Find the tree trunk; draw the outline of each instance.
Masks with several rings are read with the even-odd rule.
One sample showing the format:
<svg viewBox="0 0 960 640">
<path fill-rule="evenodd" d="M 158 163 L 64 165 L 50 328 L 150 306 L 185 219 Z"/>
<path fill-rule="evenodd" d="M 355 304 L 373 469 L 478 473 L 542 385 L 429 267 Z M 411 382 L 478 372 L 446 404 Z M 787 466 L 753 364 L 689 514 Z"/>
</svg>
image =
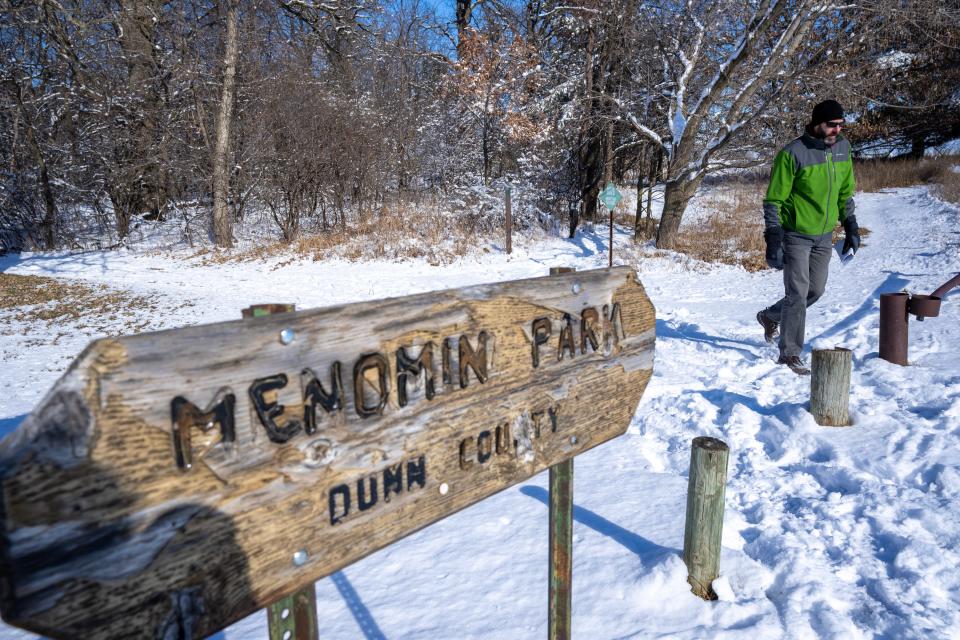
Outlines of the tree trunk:
<svg viewBox="0 0 960 640">
<path fill-rule="evenodd" d="M 457 47 L 458 59 L 462 59 L 464 39 L 465 32 L 469 26 L 472 14 L 473 6 L 473 0 L 456 0 L 455 7 L 455 19 L 457 31 Z"/>
<path fill-rule="evenodd" d="M 226 30 L 223 85 L 216 125 L 216 138 L 214 154 L 213 181 L 213 207 L 212 222 L 214 239 L 217 246 L 229 248 L 233 246 L 232 227 L 228 206 L 229 187 L 230 131 L 233 114 L 233 105 L 235 93 L 235 78 L 238 53 L 237 12 L 235 0 L 226 0 Z"/>
<path fill-rule="evenodd" d="M 162 107 L 158 84 L 159 71 L 155 48 L 157 16 L 163 13 L 162 4 L 156 0 L 123 0 L 118 18 L 119 38 L 127 69 L 127 92 L 126 101 L 115 114 L 121 128 L 115 134 L 114 165 L 110 180 L 113 184 L 108 189 L 118 196 L 113 199 L 117 232 L 121 239 L 127 235 L 131 217 L 149 211 L 158 214 L 165 204 L 166 195 L 161 185 L 161 170 L 157 152 L 158 114 Z"/>
<path fill-rule="evenodd" d="M 911 138 L 911 148 L 910 157 L 917 158 L 923 158 L 925 154 L 927 133 L 921 132 L 913 135 Z"/>
<path fill-rule="evenodd" d="M 841 347 L 830 349 L 814 349 L 812 354 L 810 410 L 819 426 L 851 426 L 848 412 L 852 363 L 852 351 Z"/>
<path fill-rule="evenodd" d="M 659 147 L 656 151 L 656 162 L 651 168 L 647 197 L 646 216 L 647 220 L 652 219 L 652 199 L 653 191 L 661 171 L 664 153 L 663 148 Z"/>
<path fill-rule="evenodd" d="M 18 115 L 22 114 L 27 132 L 27 138 L 36 163 L 40 171 L 40 180 L 45 206 L 45 213 L 41 225 L 42 241 L 45 249 L 54 249 L 56 240 L 56 228 L 57 212 L 55 200 L 47 164 L 39 143 L 32 120 L 27 114 L 22 98 L 21 86 L 14 84 L 19 109 Z M 16 140 L 14 140 L 12 148 L 16 147 Z M 12 158 L 17 157 L 11 153 Z"/>
<path fill-rule="evenodd" d="M 642 221 L 644 209 L 643 196 L 645 172 L 648 160 L 647 156 L 648 154 L 645 148 L 640 155 L 639 165 L 637 173 L 636 189 L 637 199 L 636 197 L 634 238 L 638 240 L 641 236 Z"/>
<path fill-rule="evenodd" d="M 702 176 L 691 180 L 681 177 L 666 183 L 664 198 L 664 205 L 657 234 L 656 247 L 660 249 L 673 249 L 676 245 L 679 227 L 684 213 L 689 201 L 693 196 L 701 181 Z"/>
</svg>

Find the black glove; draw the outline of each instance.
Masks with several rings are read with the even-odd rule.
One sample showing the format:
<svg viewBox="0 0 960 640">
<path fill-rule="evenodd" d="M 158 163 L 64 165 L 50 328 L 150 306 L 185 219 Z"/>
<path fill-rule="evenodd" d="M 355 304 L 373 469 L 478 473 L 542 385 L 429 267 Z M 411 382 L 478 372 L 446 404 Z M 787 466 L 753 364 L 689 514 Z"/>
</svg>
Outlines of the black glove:
<svg viewBox="0 0 960 640">
<path fill-rule="evenodd" d="M 844 220 L 843 225 L 846 235 L 842 251 L 841 253 L 846 254 L 851 248 L 854 253 L 858 251 L 861 241 L 858 224 L 854 215 L 848 215 Z"/>
<path fill-rule="evenodd" d="M 766 250 L 765 257 L 767 265 L 772 268 L 779 270 L 783 269 L 783 229 L 779 226 L 770 226 L 765 229 L 764 236 L 766 244 Z"/>
</svg>

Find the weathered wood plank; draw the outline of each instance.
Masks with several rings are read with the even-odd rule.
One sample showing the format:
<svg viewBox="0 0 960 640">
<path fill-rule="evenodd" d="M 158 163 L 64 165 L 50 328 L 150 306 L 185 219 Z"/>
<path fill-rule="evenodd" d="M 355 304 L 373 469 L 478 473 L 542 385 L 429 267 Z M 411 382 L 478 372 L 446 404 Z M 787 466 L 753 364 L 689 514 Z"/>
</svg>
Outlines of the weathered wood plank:
<svg viewBox="0 0 960 640">
<path fill-rule="evenodd" d="M 54 637 L 202 637 L 410 533 L 624 432 L 653 370 L 655 311 L 632 269 L 618 268 L 466 288 L 97 341 L 88 347 L 19 430 L 0 443 L 0 604 L 6 621 Z"/>
</svg>

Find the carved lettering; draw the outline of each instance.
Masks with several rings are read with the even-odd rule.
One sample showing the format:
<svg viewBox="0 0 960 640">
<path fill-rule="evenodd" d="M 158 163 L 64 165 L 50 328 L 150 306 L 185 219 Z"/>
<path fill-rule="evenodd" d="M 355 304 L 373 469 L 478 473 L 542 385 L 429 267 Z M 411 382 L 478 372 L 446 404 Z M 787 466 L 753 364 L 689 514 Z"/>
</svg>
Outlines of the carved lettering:
<svg viewBox="0 0 960 640">
<path fill-rule="evenodd" d="M 477 458 L 479 463 L 482 464 L 486 463 L 492 455 L 493 448 L 491 432 L 485 430 L 480 433 L 477 439 Z"/>
<path fill-rule="evenodd" d="M 563 318 L 563 327 L 558 341 L 557 360 L 562 360 L 564 356 L 564 351 L 569 350 L 571 357 L 575 357 L 576 351 L 572 318 L 569 313 L 564 313 Z"/>
<path fill-rule="evenodd" d="M 363 418 L 382 414 L 388 398 L 388 374 L 389 366 L 385 357 L 378 352 L 361 356 L 356 363 L 354 369 L 354 400 L 357 414 Z M 367 380 L 365 375 L 366 371 L 375 368 L 377 372 L 377 385 L 374 391 L 376 402 L 368 405 L 367 400 L 366 386 L 374 384 Z"/>
<path fill-rule="evenodd" d="M 192 469 L 192 448 L 191 429 L 196 426 L 206 432 L 219 424 L 222 442 L 231 443 L 236 440 L 234 416 L 235 396 L 228 388 L 223 388 L 216 393 L 206 410 L 201 410 L 182 396 L 175 397 L 171 403 L 172 429 L 175 461 L 178 469 L 187 470 Z"/>
<path fill-rule="evenodd" d="M 403 482 L 404 466 L 406 470 L 406 491 L 425 487 L 427 479 L 426 456 L 421 456 L 414 460 L 402 461 L 374 473 L 360 477 L 355 481 L 357 514 L 369 511 L 379 504 L 378 479 L 382 477 L 383 483 L 383 502 L 388 503 L 397 496 L 401 495 L 404 489 Z M 351 513 L 352 506 L 350 485 L 345 483 L 331 488 L 328 497 L 328 507 L 331 526 L 344 521 Z"/>
<path fill-rule="evenodd" d="M 423 371 L 425 383 L 425 395 L 428 400 L 433 398 L 435 394 L 435 388 L 433 368 L 433 342 L 427 342 L 422 348 L 416 360 L 409 357 L 404 347 L 400 347 L 396 353 L 397 383 L 398 406 L 403 407 L 408 404 L 407 389 L 408 378 L 416 378 Z"/>
<path fill-rule="evenodd" d="M 317 420 L 316 409 L 318 405 L 323 408 L 326 413 L 333 413 L 342 409 L 344 393 L 342 384 L 341 365 L 339 361 L 335 361 L 331 366 L 331 391 L 327 392 L 312 369 L 304 368 L 301 374 L 301 381 L 303 388 L 304 404 L 304 416 L 305 432 L 311 435 L 317 432 Z"/>
<path fill-rule="evenodd" d="M 539 366 L 539 346 L 547 342 L 552 332 L 552 325 L 549 318 L 543 317 L 533 320 L 531 327 L 531 331 L 533 339 L 532 346 L 532 359 L 533 367 L 536 368 Z"/>
<path fill-rule="evenodd" d="M 409 492 L 415 481 L 422 488 L 426 485 L 426 465 L 425 456 L 421 456 L 415 461 L 411 460 L 407 462 L 407 489 Z"/>
<path fill-rule="evenodd" d="M 594 330 L 595 325 L 599 323 L 599 314 L 595 308 L 591 307 L 583 310 L 581 316 L 581 325 L 580 346 L 581 354 L 586 354 L 588 342 L 594 353 L 599 349 L 599 342 L 596 334 Z"/>
<path fill-rule="evenodd" d="M 452 348 L 450 344 L 451 338 L 444 338 L 442 341 L 442 345 L 441 349 L 442 353 L 442 381 L 444 385 L 452 385 L 453 383 L 451 360 L 451 354 Z"/>
<path fill-rule="evenodd" d="M 521 446 L 513 435 L 512 421 L 504 421 L 491 430 L 484 430 L 475 436 L 464 438 L 459 442 L 459 461 L 461 469 L 466 470 L 477 468 L 477 464 L 485 465 L 496 457 L 505 456 L 509 459 L 517 458 L 520 454 L 517 448 Z M 530 430 L 525 437 L 529 439 L 526 445 L 529 449 L 530 440 L 540 439 L 550 433 L 556 433 L 558 429 L 558 406 L 552 405 L 543 410 L 532 411 L 528 414 L 530 418 L 529 423 Z M 549 419 L 549 427 L 545 420 Z"/>
<path fill-rule="evenodd" d="M 301 423 L 295 419 L 290 419 L 285 426 L 278 425 L 274 419 L 284 414 L 284 406 L 275 401 L 266 401 L 265 394 L 270 391 L 275 391 L 286 387 L 288 380 L 286 374 L 283 373 L 254 380 L 249 389 L 249 396 L 259 418 L 268 435 L 270 441 L 281 444 L 286 442 L 301 430 Z"/>
<path fill-rule="evenodd" d="M 468 366 L 473 370 L 474 374 L 480 383 L 485 383 L 488 377 L 487 366 L 487 347 L 488 335 L 485 331 L 481 331 L 478 336 L 478 347 L 475 351 L 471 346 L 467 336 L 461 335 L 459 341 L 459 371 L 460 387 L 465 389 L 468 385 Z"/>
<path fill-rule="evenodd" d="M 341 484 L 331 489 L 328 497 L 330 521 L 331 525 L 335 525 L 341 522 L 350 513 L 350 491 L 349 486 L 345 484 Z M 339 496 L 341 504 L 338 509 L 337 500 Z"/>
<path fill-rule="evenodd" d="M 374 506 L 377 502 L 378 497 L 377 492 L 377 481 L 376 477 L 370 477 L 366 479 L 369 483 L 369 491 L 363 478 L 357 480 L 357 489 L 358 507 L 360 511 L 365 511 Z"/>
<path fill-rule="evenodd" d="M 384 501 L 389 502 L 391 497 L 391 493 L 401 494 L 403 488 L 402 479 L 402 475 L 403 463 L 401 462 L 393 467 L 389 467 L 383 470 L 383 485 Z"/>
<path fill-rule="evenodd" d="M 508 454 L 516 446 L 512 437 L 510 423 L 506 422 L 496 427 L 496 453 L 499 455 Z"/>
<path fill-rule="evenodd" d="M 542 433 L 541 428 L 542 419 L 545 413 L 544 411 L 535 411 L 531 413 L 531 421 L 533 425 L 534 429 L 533 437 L 540 438 Z"/>
<path fill-rule="evenodd" d="M 468 469 L 473 466 L 473 450 L 468 448 L 471 447 L 473 443 L 473 438 L 467 438 L 460 441 L 459 452 L 459 456 L 460 468 L 464 470 Z"/>
<path fill-rule="evenodd" d="M 626 336 L 622 326 L 620 303 L 613 303 L 612 308 L 608 305 L 603 305 L 603 313 L 604 317 L 603 324 L 605 348 L 610 349 L 618 345 L 621 336 Z"/>
</svg>

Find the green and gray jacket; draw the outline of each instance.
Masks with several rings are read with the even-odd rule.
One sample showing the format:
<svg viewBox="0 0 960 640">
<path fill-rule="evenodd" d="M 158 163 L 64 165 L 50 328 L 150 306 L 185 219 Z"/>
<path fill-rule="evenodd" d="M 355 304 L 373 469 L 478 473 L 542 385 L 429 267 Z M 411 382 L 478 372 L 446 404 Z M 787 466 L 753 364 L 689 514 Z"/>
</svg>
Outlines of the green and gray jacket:
<svg viewBox="0 0 960 640">
<path fill-rule="evenodd" d="M 778 153 L 773 164 L 769 186 L 763 204 L 766 228 L 779 225 L 784 229 L 810 235 L 820 235 L 832 232 L 838 220 L 842 222 L 854 214 L 855 204 L 853 198 L 855 184 L 849 140 L 839 135 L 833 145 L 828 145 L 808 132 L 791 142 Z"/>
</svg>

